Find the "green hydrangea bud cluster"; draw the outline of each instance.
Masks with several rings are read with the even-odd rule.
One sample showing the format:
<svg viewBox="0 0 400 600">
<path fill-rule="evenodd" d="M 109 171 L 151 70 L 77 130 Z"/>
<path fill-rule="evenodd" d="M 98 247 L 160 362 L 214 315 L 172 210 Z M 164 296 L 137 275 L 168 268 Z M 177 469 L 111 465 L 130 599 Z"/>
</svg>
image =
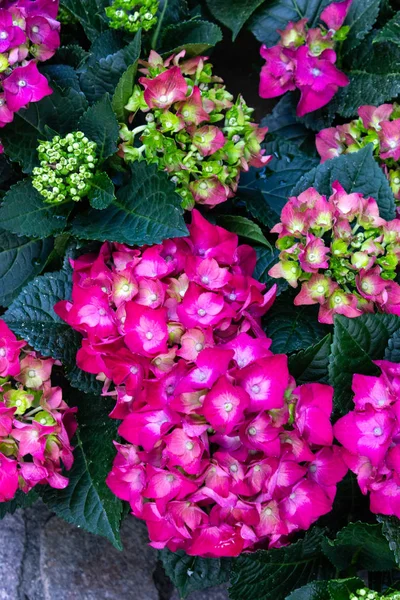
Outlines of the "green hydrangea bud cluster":
<svg viewBox="0 0 400 600">
<path fill-rule="evenodd" d="M 395 592 L 389 595 L 383 595 L 375 591 L 371 590 L 367 588 L 362 588 L 357 590 L 355 594 L 351 593 L 348 600 L 400 600 L 400 592 Z"/>
<path fill-rule="evenodd" d="M 212 65 L 203 57 L 179 61 L 177 57 L 171 57 L 165 61 L 153 51 L 148 63 L 144 62 L 146 77 L 140 79 L 141 86 L 136 85 L 129 101 L 125 108 L 137 116 L 142 114 L 146 123 L 133 128 L 123 125 L 120 130 L 121 143 L 120 149 L 126 161 L 144 161 L 156 164 L 159 169 L 168 173 L 182 199 L 182 207 L 191 210 L 196 202 L 213 206 L 226 200 L 236 192 L 240 172 L 252 166 L 263 167 L 271 157 L 264 156 L 261 144 L 268 129 L 258 127 L 252 120 L 253 109 L 248 106 L 241 95 L 236 102 L 219 77 L 212 75 Z M 164 103 L 163 85 L 168 85 L 166 78 L 162 85 L 160 78 L 170 76 L 170 85 L 173 91 L 170 102 Z M 176 90 L 178 86 L 187 96 L 176 100 Z M 150 90 L 155 92 L 152 101 L 147 105 L 146 94 Z M 176 65 L 182 74 L 176 78 Z"/>
<path fill-rule="evenodd" d="M 32 182 L 33 186 L 43 197 L 46 203 L 56 204 L 66 201 L 78 201 L 88 194 L 98 159 L 96 155 L 97 144 L 86 137 L 83 132 L 68 133 L 65 137 L 56 136 L 50 141 L 41 142 L 38 148 L 38 154 L 41 166 L 34 168 Z"/>
<path fill-rule="evenodd" d="M 135 33 L 141 28 L 146 31 L 150 30 L 156 23 L 157 19 L 156 15 L 159 7 L 159 0 L 114 0 L 111 5 L 105 9 L 106 14 L 109 19 L 109 26 L 115 29 L 122 29 L 131 33 Z"/>
<path fill-rule="evenodd" d="M 58 13 L 57 18 L 60 23 L 64 25 L 73 24 L 77 22 L 77 20 L 75 16 L 66 8 L 64 6 L 60 5 Z"/>
</svg>

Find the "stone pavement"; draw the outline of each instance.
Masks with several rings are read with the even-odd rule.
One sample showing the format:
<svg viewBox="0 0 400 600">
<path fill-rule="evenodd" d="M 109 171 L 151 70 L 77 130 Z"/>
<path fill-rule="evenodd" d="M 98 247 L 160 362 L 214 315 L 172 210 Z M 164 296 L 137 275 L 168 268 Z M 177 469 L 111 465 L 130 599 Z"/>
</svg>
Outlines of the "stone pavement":
<svg viewBox="0 0 400 600">
<path fill-rule="evenodd" d="M 114 549 L 108 541 L 76 528 L 56 517 L 39 502 L 34 507 L 8 515 L 0 522 L 0 600 L 179 600 L 179 595 L 166 577 L 157 557 L 157 552 L 148 546 L 146 529 L 143 523 L 130 517 L 125 520 L 122 531 L 123 552 Z M 191 594 L 187 600 L 228 600 L 227 590 L 221 587 Z"/>
</svg>

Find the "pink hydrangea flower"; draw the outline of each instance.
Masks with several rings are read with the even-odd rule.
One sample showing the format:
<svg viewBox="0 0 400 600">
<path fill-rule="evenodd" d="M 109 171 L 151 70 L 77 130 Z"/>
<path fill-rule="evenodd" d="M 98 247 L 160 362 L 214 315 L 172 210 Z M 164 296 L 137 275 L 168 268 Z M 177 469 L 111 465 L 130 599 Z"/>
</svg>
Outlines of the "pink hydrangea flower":
<svg viewBox="0 0 400 600">
<path fill-rule="evenodd" d="M 345 463 L 357 476 L 358 483 L 363 494 L 370 494 L 370 508 L 373 513 L 400 516 L 399 492 L 400 486 L 400 449 L 398 444 L 400 428 L 399 386 L 400 382 L 398 365 L 387 361 L 375 361 L 383 373 L 378 377 L 363 376 L 357 374 L 353 376 L 354 410 L 339 419 L 334 426 L 334 434 L 345 450 L 343 456 Z"/>
<path fill-rule="evenodd" d="M 104 394 L 115 395 L 116 405 L 110 416 L 122 420 L 118 431 L 124 442 L 116 444 L 117 456 L 106 482 L 114 493 L 131 505 L 132 513 L 147 523 L 151 546 L 157 548 L 184 549 L 189 555 L 232 556 L 260 547 L 277 547 L 290 542 L 290 534 L 306 528 L 331 509 L 337 484 L 347 471 L 338 449 L 332 447 L 332 388 L 317 383 L 296 387 L 288 372 L 287 357 L 270 352 L 271 341 L 263 333 L 260 320 L 274 299 L 276 288 L 268 290 L 251 276 L 256 262 L 253 248 L 238 245 L 237 236 L 205 220 L 195 209 L 187 238 L 167 240 L 160 245 L 137 250 L 118 244 L 104 244 L 98 255 L 86 255 L 74 261 L 72 301 L 58 303 L 54 310 L 84 336 L 78 356 L 79 366 L 104 380 Z M 80 315 L 85 314 L 100 283 L 105 288 L 102 307 L 117 331 L 83 325 Z M 126 298 L 115 294 L 109 283 L 122 271 L 125 280 L 132 283 Z M 9 426 L 9 415 L 4 413 L 4 428 Z M 40 430 L 35 443 L 40 444 Z"/>
<path fill-rule="evenodd" d="M 68 470 L 72 467 L 73 461 L 71 441 L 76 429 L 75 415 L 76 409 L 70 409 L 63 400 L 61 388 L 51 386 L 50 378 L 54 360 L 42 357 L 28 347 L 24 341 L 18 341 L 4 322 L 0 319 L 0 377 L 2 378 L 0 390 L 0 503 L 11 500 L 19 488 L 27 494 L 34 486 L 47 484 L 59 489 L 67 486 L 68 480 L 62 473 L 63 466 Z"/>
<path fill-rule="evenodd" d="M 366 198 L 360 193 L 348 193 L 336 180 L 332 184 L 333 194 L 328 198 L 322 196 L 313 188 L 308 189 L 297 197 L 291 197 L 282 209 L 280 222 L 270 230 L 278 234 L 277 247 L 281 250 L 278 261 L 269 271 L 270 277 L 286 279 L 294 289 L 301 283 L 301 288 L 294 301 L 295 305 L 320 304 L 318 320 L 323 323 L 332 324 L 336 313 L 352 318 L 359 316 L 365 312 L 374 312 L 375 308 L 381 312 L 400 315 L 400 285 L 393 280 L 400 256 L 400 220 L 387 222 L 380 217 L 377 202 L 372 198 Z"/>
</svg>

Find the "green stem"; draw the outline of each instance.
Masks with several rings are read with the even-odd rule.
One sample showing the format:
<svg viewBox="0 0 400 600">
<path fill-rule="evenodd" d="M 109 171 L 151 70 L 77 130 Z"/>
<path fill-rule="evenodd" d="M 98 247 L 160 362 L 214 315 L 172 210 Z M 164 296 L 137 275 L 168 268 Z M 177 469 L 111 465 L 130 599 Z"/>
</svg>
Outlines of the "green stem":
<svg viewBox="0 0 400 600">
<path fill-rule="evenodd" d="M 157 46 L 158 39 L 161 29 L 162 25 L 168 5 L 168 0 L 165 0 L 162 12 L 161 13 L 160 17 L 158 20 L 157 26 L 153 35 L 151 43 L 152 49 L 156 50 Z"/>
</svg>

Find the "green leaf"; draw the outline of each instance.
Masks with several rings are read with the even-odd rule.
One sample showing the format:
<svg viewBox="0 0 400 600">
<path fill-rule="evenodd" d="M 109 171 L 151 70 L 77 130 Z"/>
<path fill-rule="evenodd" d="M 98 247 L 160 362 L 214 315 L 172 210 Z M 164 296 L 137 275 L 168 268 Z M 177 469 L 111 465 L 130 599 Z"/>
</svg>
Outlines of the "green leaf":
<svg viewBox="0 0 400 600">
<path fill-rule="evenodd" d="M 321 552 L 320 548 L 323 535 L 321 531 L 314 529 L 306 533 L 304 538 L 286 547 L 265 551 L 259 551 L 252 554 L 242 554 L 233 562 L 231 576 L 231 585 L 229 592 L 230 600 L 241 600 L 245 599 L 258 600 L 274 600 L 285 598 L 292 590 L 317 578 L 321 557 Z"/>
<path fill-rule="evenodd" d="M 350 29 L 346 39 L 343 44 L 343 50 L 344 54 L 348 54 L 358 46 L 373 26 L 379 14 L 380 0 L 352 0 L 344 25 L 349 26 Z"/>
<path fill-rule="evenodd" d="M 400 565 L 400 522 L 398 518 L 393 516 L 389 516 L 379 515 L 377 518 L 378 522 L 382 524 L 382 531 L 389 545 L 390 550 L 392 551 L 396 562 L 399 567 Z"/>
<path fill-rule="evenodd" d="M 310 146 L 315 154 L 315 140 L 314 136 L 304 124 L 300 122 L 296 115 L 296 108 L 295 95 L 287 92 L 274 107 L 271 113 L 262 119 L 261 124 L 262 127 L 268 127 L 268 137 L 275 136 L 282 139 L 297 145 L 303 151 Z"/>
<path fill-rule="evenodd" d="M 389 42 L 400 46 L 400 11 L 395 14 L 395 15 L 377 34 L 372 43 L 376 43 Z"/>
<path fill-rule="evenodd" d="M 276 353 L 288 353 L 307 348 L 312 344 L 324 337 L 328 333 L 329 329 L 318 322 L 317 317 L 318 310 L 316 306 L 305 306 L 297 307 L 293 305 L 293 294 L 287 293 L 279 297 L 263 319 L 263 326 L 266 333 L 272 340 L 272 344 L 271 349 Z"/>
<path fill-rule="evenodd" d="M 245 217 L 230 215 L 221 215 L 218 219 L 218 224 L 229 231 L 238 235 L 239 236 L 256 243 L 266 246 L 272 251 L 271 245 L 262 232 L 261 228 L 256 223 Z"/>
<path fill-rule="evenodd" d="M 328 377 L 328 370 L 330 350 L 331 340 L 331 335 L 330 333 L 317 343 L 309 347 L 294 354 L 289 357 L 289 368 L 290 372 L 298 384 L 312 381 L 313 382 L 327 383 Z"/>
<path fill-rule="evenodd" d="M 158 51 L 163 54 L 170 53 L 177 53 L 184 49 L 186 50 L 187 56 L 195 56 L 203 54 L 222 40 L 222 33 L 220 28 L 214 23 L 202 20 L 191 20 L 168 26 L 163 31 L 161 41 L 161 47 Z"/>
<path fill-rule="evenodd" d="M 102 99 L 90 106 L 80 119 L 78 125 L 78 129 L 85 133 L 90 140 L 96 142 L 97 146 L 96 153 L 101 162 L 117 152 L 117 143 L 119 135 L 119 126 L 108 95 L 104 95 Z"/>
<path fill-rule="evenodd" d="M 55 273 L 48 273 L 35 279 L 28 284 L 10 306 L 2 318 L 8 324 L 12 331 L 23 338 L 36 350 L 45 356 L 50 356 L 61 361 L 66 364 L 75 364 L 76 353 L 80 345 L 81 337 L 79 333 L 75 331 L 54 312 L 54 306 L 57 301 L 71 298 L 71 273 L 63 270 Z"/>
<path fill-rule="evenodd" d="M 106 172 L 100 172 L 95 175 L 90 184 L 91 186 L 88 195 L 90 204 L 93 208 L 101 210 L 107 208 L 115 198 L 115 191 L 113 183 Z"/>
<path fill-rule="evenodd" d="M 234 41 L 239 32 L 250 17 L 258 7 L 262 4 L 264 0 L 248 0 L 244 3 L 243 0 L 207 0 L 207 4 L 213 16 L 231 30 L 233 35 L 232 38 Z"/>
<path fill-rule="evenodd" d="M 328 583 L 329 600 L 349 600 L 351 594 L 356 592 L 359 589 L 365 587 L 364 581 L 356 577 L 351 578 L 331 580 Z"/>
<path fill-rule="evenodd" d="M 66 521 L 92 533 L 106 537 L 117 549 L 122 549 L 119 532 L 122 513 L 122 503 L 111 491 L 106 484 L 105 480 L 111 468 L 115 454 L 115 449 L 112 442 L 117 438 L 117 432 L 118 422 L 107 417 L 114 402 L 104 398 L 85 396 L 80 397 L 74 389 L 68 404 L 78 406 L 77 418 L 79 426 L 76 436 L 74 458 L 74 464 L 70 472 L 66 473 L 69 479 L 69 486 L 62 490 L 46 488 L 42 496 L 49 508 Z"/>
<path fill-rule="evenodd" d="M 40 273 L 46 262 L 48 257 L 52 250 L 54 245 L 54 241 L 51 237 L 43 240 L 33 240 L 26 237 L 20 237 L 7 231 L 0 229 L 0 304 L 6 306 L 17 296 L 23 286 L 34 277 Z"/>
<path fill-rule="evenodd" d="M 241 176 L 239 185 L 238 194 L 244 201 L 249 212 L 264 225 L 271 227 L 279 222 L 281 210 L 286 203 L 292 189 L 305 174 L 310 172 L 319 161 L 316 157 L 310 157 L 300 151 L 297 145 L 281 139 L 277 139 L 264 145 L 267 154 L 272 155 L 272 159 L 267 166 L 260 169 L 252 168 Z"/>
<path fill-rule="evenodd" d="M 399 363 L 400 361 L 400 330 L 396 330 L 393 334 L 388 341 L 388 345 L 385 351 L 385 357 L 384 355 L 385 360 L 388 360 L 392 362 Z"/>
<path fill-rule="evenodd" d="M 318 20 L 319 16 L 324 8 L 331 3 L 331 0 L 272 0 L 258 10 L 251 19 L 250 28 L 257 39 L 268 46 L 273 46 L 279 40 L 280 34 L 276 31 L 285 29 L 289 21 L 298 21 L 303 18 L 308 18 L 308 27 L 314 27 Z"/>
<path fill-rule="evenodd" d="M 66 225 L 68 216 L 72 209 L 71 203 L 55 205 L 44 202 L 44 198 L 33 187 L 30 179 L 24 179 L 11 187 L 4 197 L 3 202 L 0 208 L 0 221 L 2 228 L 15 234 L 24 236 L 44 238 L 62 231 Z"/>
<path fill-rule="evenodd" d="M 314 581 L 307 584 L 297 589 L 288 596 L 287 595 L 286 600 L 329 600 L 328 589 L 328 581 Z"/>
<path fill-rule="evenodd" d="M 366 314 L 353 320 L 340 315 L 335 316 L 333 340 L 329 365 L 329 374 L 330 384 L 335 388 L 335 397 L 334 402 L 335 410 L 342 415 L 350 410 L 352 393 L 351 388 L 352 378 L 355 373 L 370 375 L 375 375 L 379 373 L 379 369 L 374 365 L 372 361 L 382 358 L 390 336 L 400 328 L 400 318 L 394 315 L 380 314 Z"/>
<path fill-rule="evenodd" d="M 14 116 L 14 120 L 2 132 L 2 141 L 4 145 L 6 154 L 14 161 L 21 165 L 24 173 L 31 173 L 34 167 L 38 165 L 37 148 L 39 140 L 47 139 L 46 126 L 63 135 L 76 129 L 76 123 L 87 108 L 87 102 L 83 94 L 71 88 L 63 90 L 53 84 L 53 94 L 44 98 L 38 103 L 33 103 L 26 109 L 21 110 Z"/>
<path fill-rule="evenodd" d="M 67 379 L 68 379 L 72 386 L 87 394 L 93 394 L 100 397 L 102 391 L 103 383 L 97 380 L 95 375 L 88 373 L 83 371 L 75 365 L 65 365 Z"/>
<path fill-rule="evenodd" d="M 396 567 L 396 565 L 393 554 L 385 537 L 382 532 L 382 526 L 379 524 L 369 524 L 358 522 L 347 525 L 341 530 L 333 541 L 326 538 L 322 541 L 322 547 L 323 551 L 338 571 L 348 569 L 349 565 L 370 571 L 388 571 Z"/>
<path fill-rule="evenodd" d="M 129 66 L 135 63 L 140 56 L 141 46 L 141 34 L 138 32 L 132 42 L 126 46 L 112 54 L 108 54 L 96 61 L 89 60 L 87 69 L 82 72 L 80 80 L 81 88 L 88 100 L 92 103 L 103 97 L 105 93 L 113 95 L 122 76 Z"/>
<path fill-rule="evenodd" d="M 393 193 L 383 172 L 374 159 L 372 143 L 354 153 L 340 156 L 317 166 L 304 176 L 292 190 L 290 195 L 298 195 L 309 187 L 314 186 L 320 193 L 328 196 L 332 194 L 332 183 L 337 179 L 348 193 L 359 192 L 367 196 L 372 196 L 377 201 L 381 217 L 387 220 L 395 219 L 395 206 Z"/>
<path fill-rule="evenodd" d="M 184 236 L 188 234 L 184 221 L 180 197 L 176 194 L 174 184 L 170 182 L 166 174 L 159 171 L 155 165 L 148 166 L 143 162 L 135 162 L 130 166 L 131 173 L 127 184 L 118 190 L 116 198 L 109 207 L 101 211 L 90 209 L 87 214 L 80 214 L 72 224 L 73 232 L 79 238 L 103 241 L 113 241 L 132 245 L 157 244 L 168 238 Z"/>
<path fill-rule="evenodd" d="M 107 0 L 62 0 L 61 4 L 71 12 L 82 26 L 88 38 L 92 41 L 107 27 L 105 17 L 105 8 L 108 4 Z"/>
<path fill-rule="evenodd" d="M 288 285 L 287 281 L 282 278 L 278 279 L 275 279 L 269 276 L 268 273 L 272 266 L 278 262 L 280 251 L 275 248 L 272 249 L 264 247 L 256 247 L 255 248 L 257 255 L 257 261 L 255 270 L 253 276 L 259 281 L 266 284 L 268 289 L 275 284 L 277 285 L 278 295 L 283 291 L 287 289 Z"/>
<path fill-rule="evenodd" d="M 88 57 L 88 52 L 81 47 L 77 44 L 69 44 L 59 48 L 53 58 L 53 61 L 59 64 L 68 65 L 77 69 L 81 66 L 81 65 Z"/>
<path fill-rule="evenodd" d="M 20 490 L 17 491 L 15 497 L 11 501 L 5 502 L 0 503 L 0 520 L 4 518 L 8 514 L 14 514 L 18 509 L 22 509 L 27 508 L 33 505 L 39 498 L 38 493 L 33 489 L 27 494 L 26 494 Z"/>
<path fill-rule="evenodd" d="M 369 36 L 357 49 L 350 68 L 346 73 L 350 79 L 350 85 L 340 89 L 333 101 L 337 112 L 344 117 L 350 117 L 356 115 L 359 104 L 378 105 L 397 97 L 400 92 L 400 47 L 390 43 L 373 44 L 373 36 Z"/>
<path fill-rule="evenodd" d="M 125 122 L 128 114 L 128 112 L 125 108 L 133 92 L 137 70 L 138 61 L 136 61 L 130 65 L 126 71 L 122 75 L 118 83 L 112 99 L 112 107 L 117 118 L 120 122 Z"/>
<path fill-rule="evenodd" d="M 181 598 L 185 598 L 194 591 L 201 590 L 216 586 L 229 580 L 229 575 L 231 563 L 230 559 L 203 558 L 194 556 L 189 556 L 183 551 L 172 552 L 167 549 L 163 549 L 159 554 L 165 571 L 167 575 L 178 590 Z"/>
</svg>

